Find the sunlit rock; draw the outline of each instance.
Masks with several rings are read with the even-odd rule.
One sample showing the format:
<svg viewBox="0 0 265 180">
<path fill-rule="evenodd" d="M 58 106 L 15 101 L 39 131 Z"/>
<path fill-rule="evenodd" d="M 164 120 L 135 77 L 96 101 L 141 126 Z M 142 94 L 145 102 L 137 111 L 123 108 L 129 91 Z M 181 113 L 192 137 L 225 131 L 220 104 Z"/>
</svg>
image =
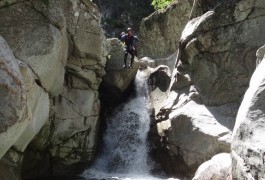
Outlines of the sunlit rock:
<svg viewBox="0 0 265 180">
<path fill-rule="evenodd" d="M 212 179 L 217 180 L 232 180 L 232 171 L 231 173 L 232 167 L 232 162 L 231 157 L 229 153 L 223 153 L 221 154 L 215 155 L 212 159 L 205 162 L 201 165 L 200 166 L 196 172 L 194 178 L 191 180 L 208 180 Z"/>
<path fill-rule="evenodd" d="M 265 150 L 265 144 L 263 139 L 265 130 L 264 121 L 265 120 L 264 115 L 265 108 L 264 104 L 265 92 L 264 86 L 265 82 L 265 75 L 264 70 L 265 66 L 264 55 L 264 46 L 257 52 L 257 58 L 263 57 L 263 59 L 255 71 L 252 77 L 250 82 L 250 86 L 245 94 L 244 98 L 237 114 L 236 123 L 235 127 L 233 131 L 232 150 L 233 173 L 233 177 L 240 179 L 260 179 L 264 178 L 265 174 L 264 158 Z"/>
<path fill-rule="evenodd" d="M 0 128 L 0 139 L 1 137 L 0 146 L 0 157 L 1 159 L 8 150 L 16 141 L 21 134 L 26 128 L 28 124 L 28 122 L 31 118 L 29 110 L 27 106 L 27 94 L 21 73 L 19 67 L 17 59 L 14 56 L 11 50 L 5 40 L 0 36 L 0 94 L 1 98 L 0 105 L 0 117 L 1 121 Z"/>
<path fill-rule="evenodd" d="M 139 48 L 139 57 L 147 56 L 153 59 L 159 59 L 168 57 L 170 55 L 175 53 L 178 48 L 179 44 L 179 40 L 181 36 L 181 33 L 189 19 L 190 13 L 192 8 L 193 0 L 183 0 L 175 2 L 164 10 L 160 10 L 155 12 L 148 17 L 144 18 L 140 26 L 140 30 L 139 35 L 140 39 Z"/>
</svg>

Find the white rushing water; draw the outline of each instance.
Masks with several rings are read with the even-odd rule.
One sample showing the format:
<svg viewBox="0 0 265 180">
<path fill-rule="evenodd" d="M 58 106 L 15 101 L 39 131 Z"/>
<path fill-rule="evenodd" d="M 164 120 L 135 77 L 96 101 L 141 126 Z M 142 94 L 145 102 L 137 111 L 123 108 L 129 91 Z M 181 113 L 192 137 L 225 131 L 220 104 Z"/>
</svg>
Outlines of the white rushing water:
<svg viewBox="0 0 265 180">
<path fill-rule="evenodd" d="M 149 108 L 150 104 L 147 81 L 148 78 L 144 71 L 138 71 L 135 81 L 136 91 L 136 97 L 131 98 L 128 102 L 115 109 L 112 116 L 107 119 L 107 128 L 103 140 L 104 143 L 102 152 L 96 160 L 94 164 L 81 175 L 87 179 L 96 179 L 94 180 L 105 179 L 140 180 L 152 180 L 159 179 L 149 175 L 153 163 L 148 157 L 148 151 L 147 136 L 149 129 L 150 123 Z"/>
</svg>

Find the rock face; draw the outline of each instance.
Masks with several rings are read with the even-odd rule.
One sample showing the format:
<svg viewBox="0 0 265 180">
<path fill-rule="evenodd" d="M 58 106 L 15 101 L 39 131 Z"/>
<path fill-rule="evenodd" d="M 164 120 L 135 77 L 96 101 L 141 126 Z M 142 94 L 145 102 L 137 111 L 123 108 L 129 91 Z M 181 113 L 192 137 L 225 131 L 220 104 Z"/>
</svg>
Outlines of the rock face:
<svg viewBox="0 0 265 180">
<path fill-rule="evenodd" d="M 22 152 L 24 151 L 30 142 L 41 129 L 47 121 L 49 117 L 49 98 L 48 93 L 47 93 L 40 87 L 36 84 L 34 80 L 34 76 L 32 72 L 28 66 L 22 62 L 19 62 L 20 70 L 23 77 L 23 79 L 26 85 L 27 96 L 28 98 L 27 105 L 29 110 L 30 116 L 28 124 L 26 128 L 20 136 L 19 138 L 14 145 L 16 149 Z"/>
<path fill-rule="evenodd" d="M 254 70 L 255 66 L 254 62 L 256 50 L 263 44 L 265 39 L 260 38 L 259 34 L 263 32 L 264 28 L 263 24 L 265 20 L 264 13 L 258 9 L 263 8 L 262 2 L 254 1 L 241 0 L 241 1 L 225 3 L 208 2 L 202 3 L 196 0 L 192 14 L 193 19 L 190 20 L 184 30 L 180 42 L 180 49 L 178 59 L 179 62 L 178 71 L 181 75 L 189 74 L 197 90 L 200 94 L 202 103 L 212 106 L 219 105 L 231 102 L 236 101 L 243 95 L 248 86 L 249 80 Z M 250 28 L 254 23 L 258 28 Z M 207 8 L 211 8 L 205 12 Z"/>
<path fill-rule="evenodd" d="M 201 165 L 198 169 L 195 174 L 195 177 L 191 180 L 208 180 L 212 179 L 217 180 L 232 180 L 232 171 L 231 173 L 232 166 L 232 162 L 230 154 L 226 153 L 222 153 L 222 154 L 215 155 L 211 160 L 207 161 Z"/>
<path fill-rule="evenodd" d="M 140 40 L 139 45 L 139 57 L 147 56 L 153 59 L 159 59 L 168 57 L 170 54 L 174 54 L 178 48 L 179 42 L 180 36 L 181 38 L 181 33 L 189 19 L 193 1 L 191 0 L 182 0 L 172 4 L 166 9 L 162 11 L 156 11 L 151 15 L 142 20 L 139 33 Z"/>
<path fill-rule="evenodd" d="M 236 114 L 242 97 L 248 87 L 248 83 L 256 65 L 255 58 L 255 54 L 257 50 L 265 41 L 265 37 L 263 36 L 265 19 L 265 12 L 260 10 L 265 6 L 261 1 L 242 0 L 234 1 L 194 1 L 190 18 L 181 35 L 177 57 L 176 68 L 173 73 L 170 87 L 166 93 L 167 100 L 158 103 L 157 107 L 161 106 L 160 112 L 156 111 L 156 129 L 163 143 L 156 142 L 159 152 L 168 158 L 162 163 L 166 164 L 165 172 L 176 174 L 178 173 L 187 174 L 193 176 L 198 166 L 218 153 L 230 151 L 231 137 Z M 254 26 L 259 28 L 250 28 Z M 215 130 L 212 130 L 213 125 Z"/>
<path fill-rule="evenodd" d="M 169 67 L 168 67 L 164 65 L 161 65 L 155 68 L 150 68 L 150 74 L 149 83 L 148 81 L 150 88 L 150 94 L 152 105 L 152 107 L 154 108 L 154 112 L 156 115 L 163 106 L 163 101 L 167 98 L 167 94 L 166 92 L 170 84 L 170 76 L 171 76 Z"/>
<path fill-rule="evenodd" d="M 208 160 L 216 154 L 224 152 L 230 153 L 231 138 L 236 112 L 233 110 L 238 108 L 238 103 L 224 105 L 215 107 L 211 107 L 200 104 L 198 104 L 189 98 L 181 98 L 179 103 L 171 109 L 168 109 L 164 107 L 156 115 L 156 120 L 157 124 L 156 129 L 159 135 L 163 139 L 162 147 L 156 146 L 159 147 L 158 153 L 165 154 L 165 147 L 167 152 L 165 156 L 170 155 L 166 163 L 162 158 L 160 161 L 164 166 L 166 173 L 173 175 L 193 176 L 194 171 L 195 172 L 199 165 Z M 173 98 L 175 96 L 171 95 L 169 97 Z M 170 165 L 165 165 L 169 163 Z"/>
<path fill-rule="evenodd" d="M 64 12 L 66 18 L 67 26 L 73 48 L 66 65 L 65 85 L 61 94 L 54 99 L 53 114 L 50 115 L 54 120 L 54 127 L 51 142 L 51 155 L 57 159 L 55 163 L 62 164 L 73 164 L 85 159 L 87 161 L 92 159 L 95 150 L 99 116 L 100 104 L 98 94 L 99 85 L 105 72 L 104 68 L 105 64 L 104 51 L 104 38 L 99 24 L 100 16 L 96 6 L 89 1 L 79 2 L 64 1 L 61 2 Z M 55 168 L 54 170 L 55 174 L 57 171 Z M 59 169 L 59 174 L 62 173 Z"/>
<path fill-rule="evenodd" d="M 54 119 L 53 123 L 54 128 L 51 140 L 51 153 L 54 157 L 59 158 L 64 162 L 70 164 L 76 163 L 83 159 L 85 155 L 86 160 L 91 160 L 94 154 L 97 130 L 98 119 L 100 107 L 100 103 L 98 97 L 98 92 L 92 90 L 76 89 L 70 89 L 64 88 L 64 89 L 60 96 L 55 99 L 54 114 Z"/>
<path fill-rule="evenodd" d="M 20 175 L 20 164 L 22 159 L 19 153 L 24 151 L 26 147 L 33 138 L 40 130 L 44 124 L 48 120 L 49 110 L 49 101 L 47 93 L 34 82 L 34 75 L 29 67 L 24 63 L 15 58 L 12 51 L 2 37 L 0 37 L 1 82 L 1 104 L 1 116 L 1 131 L 0 135 L 1 139 L 0 157 L 2 158 L 0 162 L 1 166 L 1 172 L 5 172 L 4 174 L 0 173 L 0 179 L 17 179 Z M 14 149 L 9 149 L 12 145 Z"/>
<path fill-rule="evenodd" d="M 232 149 L 233 173 L 233 177 L 239 179 L 261 179 L 265 177 L 264 155 L 265 151 L 264 138 L 263 140 L 265 130 L 264 121 L 264 114 L 265 108 L 264 104 L 265 92 L 264 86 L 265 82 L 265 75 L 264 70 L 265 66 L 264 55 L 264 46 L 258 50 L 257 56 L 259 61 L 263 59 L 255 71 L 252 77 L 250 82 L 250 86 L 245 95 L 242 103 L 239 109 L 238 114 L 236 120 L 236 124 L 233 132 Z"/>
<path fill-rule="evenodd" d="M 169 114 L 169 118 L 171 118 L 171 126 L 172 130 L 169 131 L 167 135 L 170 149 L 177 155 L 181 155 L 187 166 L 192 168 L 196 168 L 203 162 L 210 158 L 214 155 L 218 153 L 225 152 L 230 152 L 231 134 L 234 124 L 234 120 L 236 113 L 232 110 L 236 108 L 235 105 L 227 105 L 219 107 L 209 107 L 202 105 L 197 104 L 193 101 L 189 101 L 184 107 Z"/>
<path fill-rule="evenodd" d="M 68 40 L 67 42 L 66 30 L 65 26 L 60 29 L 56 28 L 56 24 L 50 23 L 49 19 L 42 14 L 38 6 L 44 6 L 44 4 L 40 1 L 32 3 L 17 3 L 12 5 L 7 8 L 1 8 L 0 12 L 1 22 L 0 34 L 5 38 L 17 58 L 28 64 L 38 78 L 42 87 L 54 95 L 58 95 L 63 86 L 64 74 L 65 73 L 64 68 L 67 58 Z M 55 18 L 62 18 L 60 12 Z M 51 67 L 48 69 L 44 67 Z"/>
<path fill-rule="evenodd" d="M 0 158 L 2 158 L 7 151 L 16 141 L 19 135 L 23 132 L 27 125 L 28 117 L 27 108 L 26 103 L 27 105 L 27 99 L 26 92 L 23 81 L 23 78 L 20 71 L 18 63 L 11 50 L 5 40 L 0 36 L 0 66 L 1 68 L 0 72 L 1 76 L 0 81 L 0 91 L 1 99 L 0 103 L 1 111 L 1 116 L 0 135 L 1 139 L 0 150 Z"/>
<path fill-rule="evenodd" d="M 105 46 L 105 38 L 100 27 L 100 15 L 96 6 L 89 0 L 76 1 L 52 0 L 21 1 L 11 0 L 0 1 L 0 75 L 0 93 L 1 99 L 0 122 L 0 135 L 1 139 L 0 158 L 4 156 L 0 162 L 0 171 L 6 172 L 6 178 L 14 178 L 12 172 L 18 172 L 15 177 L 19 179 L 21 170 L 23 178 L 32 178 L 54 174 L 65 174 L 66 166 L 81 162 L 88 162 L 94 157 L 99 119 L 100 106 L 98 89 L 104 75 L 107 52 Z M 10 171 L 4 171 L 4 166 L 9 167 Z M 16 156 L 20 158 L 12 158 Z"/>
<path fill-rule="evenodd" d="M 91 160 L 94 156 L 97 136 L 99 117 L 100 105 L 98 91 L 102 78 L 105 74 L 104 66 L 106 62 L 105 59 L 106 53 L 104 49 L 104 39 L 99 23 L 99 13 L 96 6 L 89 1 L 80 1 L 76 2 L 68 1 L 62 1 L 60 4 L 66 19 L 66 28 L 69 35 L 69 40 L 70 48 L 68 52 L 69 56 L 66 66 L 66 72 L 64 86 L 59 96 L 50 98 L 51 109 L 49 115 L 50 119 L 41 132 L 35 139 L 31 147 L 44 150 L 48 148 L 53 159 L 53 174 L 63 174 L 66 165 L 71 165 L 78 162 Z M 41 144 L 44 142 L 49 143 L 44 146 Z"/>
</svg>

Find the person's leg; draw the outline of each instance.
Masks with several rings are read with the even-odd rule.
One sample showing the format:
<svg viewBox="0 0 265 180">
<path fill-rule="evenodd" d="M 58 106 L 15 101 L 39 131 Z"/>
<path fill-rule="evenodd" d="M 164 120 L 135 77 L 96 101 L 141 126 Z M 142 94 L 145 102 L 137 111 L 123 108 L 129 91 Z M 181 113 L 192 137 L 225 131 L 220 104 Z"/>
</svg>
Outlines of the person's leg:
<svg viewBox="0 0 265 180">
<path fill-rule="evenodd" d="M 124 67 L 123 65 L 124 68 L 127 67 L 126 62 L 127 62 L 128 52 L 126 50 L 124 53 Z"/>
<path fill-rule="evenodd" d="M 134 62 L 134 53 L 131 53 L 131 62 L 130 66 L 132 67 Z"/>
<path fill-rule="evenodd" d="M 137 52 L 138 54 L 136 46 L 134 50 L 134 55 L 138 57 Z"/>
<path fill-rule="evenodd" d="M 131 56 L 131 62 L 129 67 L 133 68 L 132 67 L 134 62 L 134 58 L 135 54 L 134 56 L 134 51 L 131 51 L 129 52 Z"/>
</svg>

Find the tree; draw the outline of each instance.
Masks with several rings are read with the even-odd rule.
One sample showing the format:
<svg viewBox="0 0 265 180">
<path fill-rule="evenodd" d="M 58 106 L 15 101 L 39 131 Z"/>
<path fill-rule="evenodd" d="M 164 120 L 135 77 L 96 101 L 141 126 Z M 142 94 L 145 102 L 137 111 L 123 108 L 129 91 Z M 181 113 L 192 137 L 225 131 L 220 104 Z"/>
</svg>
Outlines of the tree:
<svg viewBox="0 0 265 180">
<path fill-rule="evenodd" d="M 152 4 L 156 10 L 163 9 L 164 8 L 173 2 L 175 0 L 153 0 L 152 3 Z"/>
</svg>

